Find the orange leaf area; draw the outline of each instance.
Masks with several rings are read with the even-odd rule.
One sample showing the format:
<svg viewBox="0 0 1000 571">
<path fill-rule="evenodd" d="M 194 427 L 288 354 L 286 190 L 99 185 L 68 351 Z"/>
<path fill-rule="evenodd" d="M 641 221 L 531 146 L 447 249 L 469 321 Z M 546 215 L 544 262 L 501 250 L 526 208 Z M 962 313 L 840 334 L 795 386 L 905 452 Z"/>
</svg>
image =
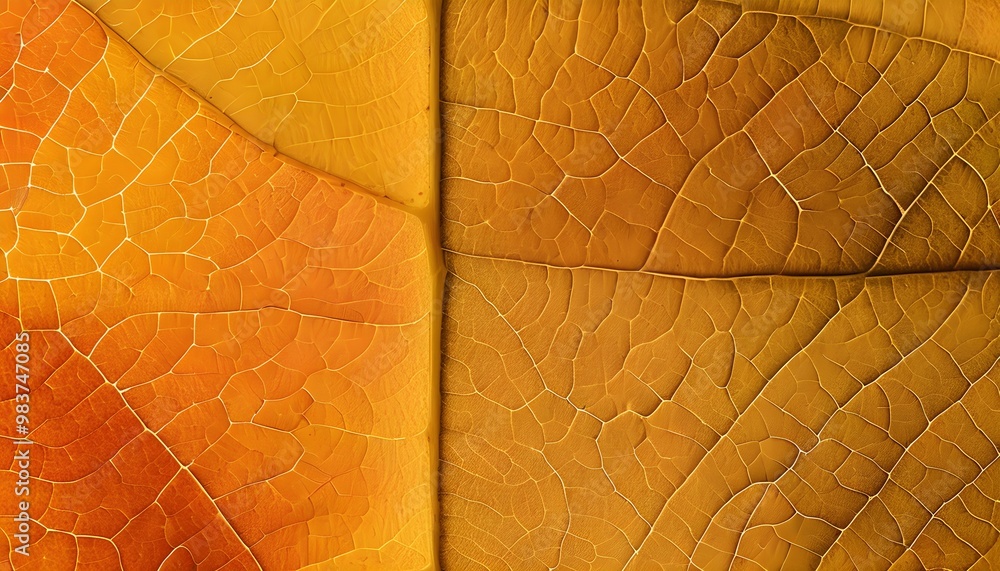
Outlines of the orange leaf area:
<svg viewBox="0 0 1000 571">
<path fill-rule="evenodd" d="M 1000 81 L 997 3 L 988 0 L 583 2 L 516 3 L 474 0 L 444 2 L 442 55 L 443 165 L 443 240 L 449 272 L 442 341 L 441 554 L 443 568 L 464 570 L 845 569 L 1000 569 L 1000 422 L 1000 275 Z"/>
<path fill-rule="evenodd" d="M 423 569 L 433 564 L 431 345 L 432 267 L 422 221 L 344 181 L 296 165 L 243 134 L 230 120 L 137 57 L 119 37 L 106 33 L 95 17 L 73 2 L 0 2 L 0 249 L 0 333 L 7 340 L 23 329 L 31 332 L 32 538 L 31 557 L 14 559 L 17 569 L 350 569 Z M 0 385 L 8 418 L 14 418 L 14 381 Z M 13 457 L 13 424 L 5 423 L 0 454 Z M 16 513 L 13 493 L 0 498 L 3 514 Z M 0 486 L 13 490 L 15 473 L 2 472 Z M 5 350 L 3 363 L 13 363 L 13 344 Z"/>
</svg>

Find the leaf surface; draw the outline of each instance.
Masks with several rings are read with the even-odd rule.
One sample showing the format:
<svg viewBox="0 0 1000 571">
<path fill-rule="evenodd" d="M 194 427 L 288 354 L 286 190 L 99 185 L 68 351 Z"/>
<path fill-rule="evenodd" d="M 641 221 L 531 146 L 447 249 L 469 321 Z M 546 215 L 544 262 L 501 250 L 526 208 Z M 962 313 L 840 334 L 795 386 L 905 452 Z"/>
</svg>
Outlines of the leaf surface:
<svg viewBox="0 0 1000 571">
<path fill-rule="evenodd" d="M 431 261 L 422 220 L 344 181 L 297 164 L 241 132 L 226 116 L 145 62 L 87 11 L 73 2 L 10 2 L 0 18 L 6 47 L 0 58 L 0 134 L 4 178 L 0 190 L 3 260 L 0 288 L 0 330 L 6 340 L 23 330 L 31 332 L 32 556 L 11 556 L 18 569 L 317 569 L 321 568 L 422 569 L 434 564 L 431 476 Z M 14 383 L 1 387 L 8 418 L 14 419 Z M 13 457 L 12 421 L 4 424 L 3 454 Z M 14 494 L 3 495 L 3 513 L 17 514 Z M 13 491 L 16 471 L 3 471 L 4 486 Z M 4 363 L 14 363 L 14 344 L 5 349 Z"/>
<path fill-rule="evenodd" d="M 449 274 L 443 338 L 442 559 L 445 569 L 989 569 L 999 565 L 996 409 L 1000 398 L 998 327 L 1000 247 L 997 42 L 983 34 L 1000 16 L 990 2 L 748 2 L 445 2 L 443 24 L 443 237 Z"/>
<path fill-rule="evenodd" d="M 431 105 L 431 35 L 434 10 L 428 0 L 378 0 L 367 2 L 307 2 L 300 0 L 183 1 L 163 0 L 80 0 L 87 7 L 157 67 L 181 80 L 261 141 L 298 160 L 325 171 L 353 181 L 369 192 L 422 208 L 432 204 L 431 155 L 431 129 L 436 106 Z"/>
</svg>

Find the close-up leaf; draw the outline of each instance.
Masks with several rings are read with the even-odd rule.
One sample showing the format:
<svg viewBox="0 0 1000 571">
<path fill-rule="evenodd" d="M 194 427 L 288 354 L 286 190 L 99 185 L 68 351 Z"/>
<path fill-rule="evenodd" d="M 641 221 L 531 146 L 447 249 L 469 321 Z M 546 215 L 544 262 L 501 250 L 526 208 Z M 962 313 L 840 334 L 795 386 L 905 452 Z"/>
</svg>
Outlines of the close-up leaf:
<svg viewBox="0 0 1000 571">
<path fill-rule="evenodd" d="M 0 0 L 0 465 L 0 568 L 20 571 L 313 570 L 459 571 L 836 570 L 1000 570 L 1000 113 L 1000 3 L 987 0 Z"/>
</svg>

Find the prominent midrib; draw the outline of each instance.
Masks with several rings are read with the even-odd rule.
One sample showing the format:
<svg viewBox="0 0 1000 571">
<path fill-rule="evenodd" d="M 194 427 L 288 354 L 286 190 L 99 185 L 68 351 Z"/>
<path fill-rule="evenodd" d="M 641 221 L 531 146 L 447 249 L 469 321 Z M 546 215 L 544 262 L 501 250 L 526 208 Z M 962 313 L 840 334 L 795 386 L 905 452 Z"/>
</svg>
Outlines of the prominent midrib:
<svg viewBox="0 0 1000 571">
<path fill-rule="evenodd" d="M 593 264 L 571 265 L 561 265 L 514 257 L 493 256 L 470 253 L 447 248 L 443 248 L 445 255 L 510 263 L 517 263 L 557 270 L 589 270 L 622 274 L 632 274 L 683 280 L 705 282 L 752 280 L 765 278 L 802 279 L 870 279 L 900 277 L 922 275 L 967 275 L 971 276 L 989 274 L 1000 271 L 1000 266 L 991 266 L 979 268 L 929 269 L 923 270 L 919 269 L 895 272 L 875 272 L 871 271 L 847 273 L 813 274 L 769 273 L 723 274 L 712 276 L 703 276 L 667 273 L 641 269 L 630 269 L 609 267 Z"/>
</svg>

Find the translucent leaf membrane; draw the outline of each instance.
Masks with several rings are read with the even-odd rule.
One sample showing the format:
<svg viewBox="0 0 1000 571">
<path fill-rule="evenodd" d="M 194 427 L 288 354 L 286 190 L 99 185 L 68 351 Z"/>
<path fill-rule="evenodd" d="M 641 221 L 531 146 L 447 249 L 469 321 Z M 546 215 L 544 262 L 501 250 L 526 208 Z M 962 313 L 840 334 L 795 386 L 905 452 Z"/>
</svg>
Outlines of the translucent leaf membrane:
<svg viewBox="0 0 1000 571">
<path fill-rule="evenodd" d="M 715 280 L 669 278 L 638 272 L 553 268 L 515 261 L 490 261 L 453 254 L 445 330 L 443 425 L 443 567 L 458 569 L 890 569 L 994 569 L 1000 560 L 1000 484 L 998 408 L 1000 404 L 1000 274 L 989 272 L 827 278 L 761 277 Z"/>
<path fill-rule="evenodd" d="M 442 566 L 457 569 L 990 569 L 1000 566 L 997 409 L 1000 405 L 1000 281 L 1000 205 L 1000 74 L 995 29 L 1000 13 L 993 2 L 599 2 L 445 2 L 443 21 L 443 237 L 449 271 L 442 346 Z"/>
<path fill-rule="evenodd" d="M 87 7 L 156 66 L 180 79 L 260 140 L 305 163 L 353 181 L 372 192 L 409 205 L 427 206 L 431 201 L 432 118 L 437 106 L 431 104 L 431 30 L 436 28 L 428 0 L 381 0 L 361 2 L 308 2 L 301 0 L 248 0 L 220 2 L 215 0 L 80 0 Z"/>
<path fill-rule="evenodd" d="M 945 2 L 927 13 L 926 37 L 910 37 L 881 27 L 854 25 L 838 17 L 784 16 L 719 2 L 608 3 L 553 2 L 547 8 L 483 2 L 446 2 L 442 63 L 445 133 L 443 194 L 445 248 L 474 254 L 570 266 L 589 266 L 708 277 L 759 274 L 838 274 L 990 268 L 1000 266 L 1000 172 L 1000 107 L 996 41 L 984 36 L 1000 18 L 1000 8 L 989 2 Z M 923 16 L 923 2 L 888 2 L 886 17 L 895 23 L 899 10 Z M 839 12 L 824 1 L 823 16 Z"/>
<path fill-rule="evenodd" d="M 424 569 L 433 565 L 431 346 L 431 264 L 422 221 L 342 180 L 297 165 L 244 134 L 225 116 L 137 57 L 119 37 L 107 34 L 94 17 L 75 3 L 10 1 L 0 10 L 0 250 L 0 337 L 9 340 L 22 329 L 31 332 L 32 544 L 30 558 L 3 553 L 3 565 L 49 571 L 68 569 Z M 14 380 L 0 385 L 5 415 L 0 455 L 13 458 Z M 4 541 L 11 544 L 15 495 L 2 494 Z M 16 472 L 2 471 L 2 486 L 13 491 Z M 13 344 L 5 349 L 3 363 L 13 364 Z"/>
</svg>

